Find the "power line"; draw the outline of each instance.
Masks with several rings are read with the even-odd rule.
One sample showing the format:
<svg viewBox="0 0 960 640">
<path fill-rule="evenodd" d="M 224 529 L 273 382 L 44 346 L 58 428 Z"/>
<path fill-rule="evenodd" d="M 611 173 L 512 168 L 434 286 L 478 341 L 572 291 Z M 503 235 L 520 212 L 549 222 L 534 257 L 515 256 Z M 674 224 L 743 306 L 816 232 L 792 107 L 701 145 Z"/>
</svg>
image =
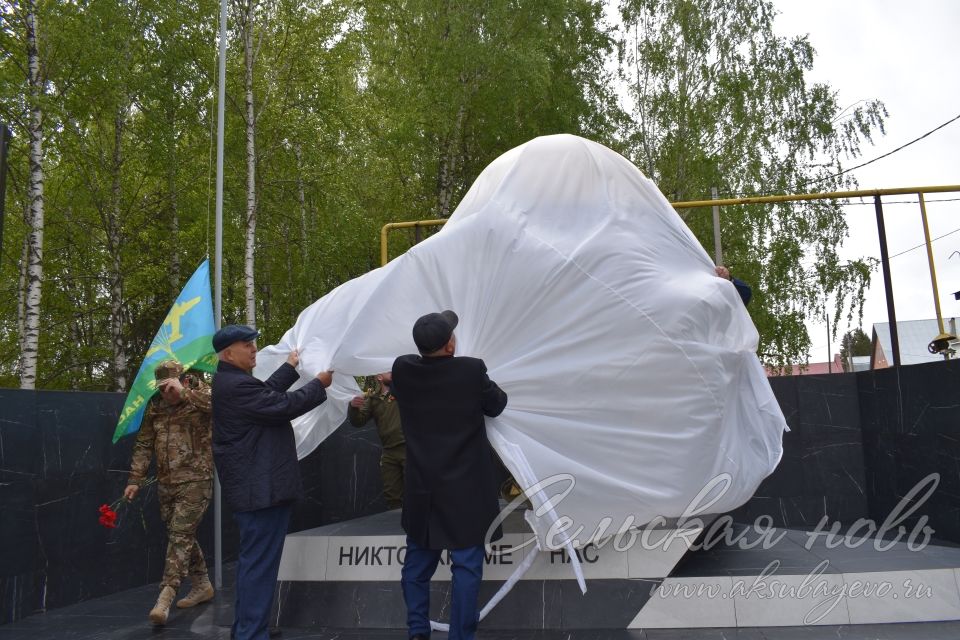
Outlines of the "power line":
<svg viewBox="0 0 960 640">
<path fill-rule="evenodd" d="M 933 129 L 909 142 L 900 146 L 887 153 L 866 162 L 844 170 L 835 174 L 813 180 L 801 185 L 803 187 L 830 179 L 835 178 L 883 159 L 931 135 L 937 131 L 960 119 L 960 114 L 954 117 Z"/>
<path fill-rule="evenodd" d="M 958 115 L 916 138 L 882 155 L 860 164 L 842 171 L 838 173 L 808 181 L 799 185 L 798 189 L 834 178 L 841 176 L 847 173 L 866 166 L 892 155 L 928 137 L 939 130 L 960 119 L 960 113 Z M 751 197 L 758 194 L 751 192 L 725 192 L 725 195 L 736 197 Z M 706 195 L 700 199 L 709 199 Z"/>
<path fill-rule="evenodd" d="M 888 259 L 891 259 L 912 251 L 926 246 L 926 242 L 920 244 L 890 256 Z M 960 232 L 960 228 L 958 228 L 939 236 L 929 241 L 932 243 L 953 234 Z M 807 279 L 811 279 L 817 276 L 814 274 L 807 276 Z M 814 262 L 804 266 L 813 266 Z"/>
<path fill-rule="evenodd" d="M 926 246 L 926 242 L 925 242 L 900 252 L 891 256 L 890 255 L 890 259 L 894 258 L 919 248 Z M 960 227 L 947 233 L 932 239 L 931 243 L 955 233 L 960 232 Z"/>
</svg>

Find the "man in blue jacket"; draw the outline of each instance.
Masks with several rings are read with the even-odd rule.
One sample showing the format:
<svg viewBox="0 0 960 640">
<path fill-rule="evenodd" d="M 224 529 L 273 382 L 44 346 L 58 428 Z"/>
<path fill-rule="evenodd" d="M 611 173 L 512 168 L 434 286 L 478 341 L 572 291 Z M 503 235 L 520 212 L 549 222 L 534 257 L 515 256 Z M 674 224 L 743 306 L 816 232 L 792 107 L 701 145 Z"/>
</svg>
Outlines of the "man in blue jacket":
<svg viewBox="0 0 960 640">
<path fill-rule="evenodd" d="M 507 405 L 507 396 L 488 376 L 482 359 L 454 356 L 456 345 L 454 330 L 459 320 L 452 310 L 424 315 L 415 322 L 412 335 L 420 354 L 397 357 L 392 370 L 393 392 L 397 398 L 407 450 L 402 523 L 408 538 L 402 576 L 402 588 L 407 608 L 408 636 L 413 640 L 425 640 L 430 637 L 429 604 L 429 585 L 444 549 L 450 550 L 452 579 L 449 640 L 473 640 L 478 622 L 477 604 L 483 568 L 485 535 L 499 512 L 496 464 L 485 430 L 485 416 L 498 416 Z M 490 542 L 502 536 L 499 528 L 492 535 Z"/>
<path fill-rule="evenodd" d="M 715 272 L 718 277 L 731 281 L 733 283 L 745 306 L 748 306 L 752 298 L 752 288 L 745 282 L 732 276 L 728 268 L 722 265 L 715 266 Z"/>
<path fill-rule="evenodd" d="M 326 400 L 325 388 L 331 384 L 332 372 L 323 372 L 295 392 L 286 392 L 299 378 L 296 368 L 300 360 L 296 351 L 264 382 L 250 375 L 256 364 L 258 331 L 248 326 L 229 325 L 217 331 L 212 340 L 220 360 L 212 385 L 213 453 L 225 501 L 232 510 L 240 532 L 240 543 L 237 566 L 235 617 L 231 635 L 237 640 L 267 640 L 269 615 L 284 541 L 294 501 L 301 495 L 302 487 L 293 429 L 290 420 L 311 410 Z"/>
</svg>

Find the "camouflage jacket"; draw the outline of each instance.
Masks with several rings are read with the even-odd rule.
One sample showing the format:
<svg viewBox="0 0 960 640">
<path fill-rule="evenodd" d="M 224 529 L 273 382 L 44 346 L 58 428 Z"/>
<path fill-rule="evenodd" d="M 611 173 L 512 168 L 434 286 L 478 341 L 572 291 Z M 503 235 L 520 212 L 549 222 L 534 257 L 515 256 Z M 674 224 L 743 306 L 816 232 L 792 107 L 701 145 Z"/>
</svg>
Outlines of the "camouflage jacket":
<svg viewBox="0 0 960 640">
<path fill-rule="evenodd" d="M 155 453 L 157 464 L 157 481 L 169 484 L 193 481 L 206 481 L 213 477 L 211 406 L 210 386 L 196 380 L 192 386 L 185 386 L 184 400 L 177 405 L 170 405 L 158 394 L 148 404 L 134 447 L 129 478 L 129 484 L 143 483 L 152 458 Z"/>
<path fill-rule="evenodd" d="M 380 394 L 369 390 L 365 395 L 365 400 L 362 408 L 356 408 L 351 405 L 348 409 L 348 417 L 352 425 L 356 427 L 363 427 L 372 417 L 376 425 L 381 442 L 384 449 L 405 445 L 405 440 L 401 426 L 400 416 L 396 400 L 390 393 Z"/>
</svg>

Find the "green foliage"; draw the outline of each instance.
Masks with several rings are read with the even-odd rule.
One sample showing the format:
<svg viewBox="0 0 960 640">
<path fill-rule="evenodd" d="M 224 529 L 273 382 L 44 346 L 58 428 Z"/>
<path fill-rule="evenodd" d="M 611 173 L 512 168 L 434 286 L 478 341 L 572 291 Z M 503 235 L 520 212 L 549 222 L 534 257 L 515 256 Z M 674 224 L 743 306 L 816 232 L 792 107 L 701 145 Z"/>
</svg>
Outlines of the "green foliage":
<svg viewBox="0 0 960 640">
<path fill-rule="evenodd" d="M 448 216 L 481 170 L 501 153 L 538 135 L 574 132 L 628 154 L 672 199 L 707 198 L 712 185 L 729 195 L 837 189 L 852 184 L 846 177 L 833 177 L 883 123 L 884 109 L 877 101 L 842 111 L 830 87 L 806 83 L 814 52 L 805 38 L 785 39 L 774 34 L 772 6 L 760 0 L 629 0 L 621 4 L 625 27 L 619 33 L 604 22 L 601 0 L 492 0 L 442 3 L 426 0 L 275 0 L 256 3 L 254 12 L 257 208 L 256 313 L 266 343 L 277 340 L 304 307 L 341 283 L 379 265 L 378 231 L 385 222 Z M 130 380 L 170 303 L 200 261 L 213 251 L 213 175 L 218 4 L 217 0 L 88 0 L 81 2 L 37 2 L 42 66 L 46 218 L 39 388 L 112 389 L 118 383 L 110 325 L 119 326 Z M 722 212 L 725 261 L 735 274 L 754 285 L 750 310 L 761 333 L 761 354 L 773 364 L 794 361 L 810 348 L 803 320 L 833 305 L 836 317 L 856 315 L 873 265 L 869 261 L 841 262 L 836 251 L 847 232 L 839 208 L 831 202 L 789 206 L 728 208 Z M 0 386 L 17 385 L 27 167 L 25 37 L 17 3 L 0 3 L 0 119 L 13 127 L 0 276 Z M 246 127 L 241 2 L 233 1 L 229 19 L 225 133 L 223 321 L 244 319 L 243 261 L 246 200 Z M 712 246 L 709 210 L 685 212 L 686 221 L 706 246 Z M 414 243 L 412 231 L 391 238 L 391 256 Z M 631 89 L 629 114 L 617 105 L 623 79 Z M 608 71 L 615 58 L 622 64 L 620 80 Z"/>
<path fill-rule="evenodd" d="M 863 331 L 861 327 L 858 327 L 845 333 L 841 341 L 840 357 L 844 371 L 851 371 L 852 357 L 861 356 L 870 356 L 872 353 L 872 339 Z"/>
<path fill-rule="evenodd" d="M 806 74 L 811 68 L 815 52 L 806 37 L 785 38 L 775 34 L 773 4 L 765 0 L 626 0 L 620 5 L 625 27 L 620 73 L 630 86 L 633 118 L 625 130 L 626 152 L 672 201 L 709 199 L 713 186 L 725 197 L 840 190 L 856 186 L 849 176 L 836 176 L 843 168 L 842 161 L 859 155 L 861 143 L 883 129 L 884 105 L 872 100 L 843 110 L 829 85 L 807 83 Z M 797 204 L 727 207 L 721 211 L 724 261 L 735 275 L 754 285 L 755 296 L 749 310 L 760 333 L 760 356 L 770 364 L 784 365 L 806 355 L 811 344 L 804 325 L 805 317 L 822 317 L 829 308 L 836 323 L 845 312 L 848 321 L 862 314 L 863 297 L 875 264 L 870 258 L 843 263 L 836 252 L 848 233 L 840 206 L 831 200 Z M 710 208 L 683 211 L 684 219 L 706 247 L 714 246 Z"/>
<path fill-rule="evenodd" d="M 615 42 L 602 21 L 602 4 L 592 0 L 498 0 L 475 3 L 272 0 L 254 5 L 257 198 L 256 277 L 257 321 L 267 343 L 280 337 L 304 307 L 336 286 L 379 265 L 379 228 L 388 221 L 436 216 L 442 198 L 451 210 L 478 173 L 497 155 L 537 135 L 569 131 L 611 143 L 616 109 L 604 63 Z M 111 321 L 119 319 L 130 381 L 171 302 L 203 257 L 213 251 L 213 147 L 219 3 L 215 0 L 92 0 L 69 3 L 38 2 L 44 78 L 46 210 L 39 388 L 115 389 Z M 19 349 L 18 300 L 22 258 L 27 157 L 24 29 L 16 19 L 16 4 L 0 5 L 0 119 L 14 126 L 0 273 L 0 385 L 16 386 Z M 231 2 L 229 15 L 224 200 L 223 321 L 244 319 L 243 264 L 246 164 L 241 2 Z M 413 242 L 412 236 L 398 239 L 397 252 Z"/>
<path fill-rule="evenodd" d="M 368 183 L 373 188 L 364 198 L 369 210 L 381 211 L 391 220 L 445 217 L 484 167 L 500 154 L 540 134 L 575 133 L 611 144 L 613 130 L 614 100 L 603 60 L 614 48 L 613 34 L 602 24 L 602 4 L 588 0 L 493 0 L 475 3 L 440 3 L 429 0 L 398 2 L 361 1 L 365 27 L 362 35 L 367 64 L 362 73 L 363 94 L 362 135 L 371 145 L 372 157 L 378 159 L 380 180 Z"/>
</svg>

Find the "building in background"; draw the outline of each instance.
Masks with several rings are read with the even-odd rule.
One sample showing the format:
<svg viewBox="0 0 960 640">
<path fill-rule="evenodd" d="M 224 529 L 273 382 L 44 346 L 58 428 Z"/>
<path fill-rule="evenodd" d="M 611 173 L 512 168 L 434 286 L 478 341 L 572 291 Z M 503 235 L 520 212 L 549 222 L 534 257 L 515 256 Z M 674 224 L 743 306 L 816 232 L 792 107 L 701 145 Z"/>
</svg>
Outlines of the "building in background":
<svg viewBox="0 0 960 640">
<path fill-rule="evenodd" d="M 900 351 L 900 360 L 902 365 L 909 365 L 943 361 L 945 355 L 931 353 L 927 347 L 940 333 L 936 318 L 926 319 L 902 321 L 897 322 Z M 887 368 L 893 366 L 893 356 L 889 323 L 874 323 L 872 331 L 871 356 L 854 356 L 848 359 L 846 370 L 851 372 Z M 792 365 L 789 371 L 772 367 L 766 367 L 767 376 L 798 375 L 818 375 L 834 373 L 841 373 L 845 371 L 840 355 L 836 354 L 832 361 Z M 957 317 L 948 317 L 943 320 L 946 333 L 957 336 L 960 323 Z M 950 358 L 960 358 L 960 340 L 955 340 L 950 343 L 952 352 Z"/>
<path fill-rule="evenodd" d="M 907 365 L 943 361 L 945 355 L 929 353 L 928 346 L 940 333 L 937 320 L 933 318 L 897 322 L 901 365 Z M 893 366 L 893 355 L 889 323 L 874 323 L 872 335 L 872 354 L 870 358 L 870 369 L 879 369 Z M 944 317 L 944 328 L 946 332 L 956 336 L 958 323 L 956 317 Z M 960 357 L 960 342 L 954 341 L 950 344 L 955 353 L 952 357 Z"/>
<path fill-rule="evenodd" d="M 796 364 L 791 365 L 789 370 L 769 366 L 765 367 L 768 377 L 775 376 L 796 375 L 818 375 L 844 372 L 840 355 L 836 354 L 832 361 L 817 362 Z M 869 367 L 869 356 L 866 356 L 867 364 Z"/>
</svg>

